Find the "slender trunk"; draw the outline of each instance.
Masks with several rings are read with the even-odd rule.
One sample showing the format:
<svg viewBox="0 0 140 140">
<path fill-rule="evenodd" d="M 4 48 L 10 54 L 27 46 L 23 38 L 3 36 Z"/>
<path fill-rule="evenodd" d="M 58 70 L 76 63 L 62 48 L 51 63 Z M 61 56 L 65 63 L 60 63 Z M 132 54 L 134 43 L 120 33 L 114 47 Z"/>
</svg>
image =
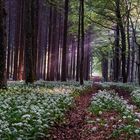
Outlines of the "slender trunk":
<svg viewBox="0 0 140 140">
<path fill-rule="evenodd" d="M 59 14 L 58 17 L 57 21 L 58 19 L 57 23 L 58 21 L 57 33 L 58 31 L 57 36 L 57 43 L 55 52 L 56 54 L 56 80 L 60 80 L 60 63 L 59 65 L 60 59 L 60 46 L 61 32 L 61 14 Z"/>
<path fill-rule="evenodd" d="M 53 81 L 54 81 L 55 77 L 55 67 L 56 69 L 55 60 L 56 56 L 55 56 L 56 42 L 56 37 L 57 33 L 56 30 L 56 26 L 57 22 L 56 24 L 57 20 L 56 21 L 57 17 L 57 13 L 56 9 L 53 9 L 53 13 L 52 22 L 53 20 L 52 24 L 53 22 L 52 29 L 52 35 L 51 50 L 51 54 L 50 58 L 51 56 L 50 70 L 50 80 Z"/>
<path fill-rule="evenodd" d="M 4 5 L 4 1 L 2 0 L 0 0 L 0 88 L 6 88 L 7 84 L 6 68 L 6 48 L 7 44 L 6 33 L 6 14 Z"/>
<path fill-rule="evenodd" d="M 66 64 L 67 66 L 66 61 L 67 47 L 67 41 L 68 27 L 68 18 L 69 4 L 69 0 L 65 0 L 65 8 L 64 23 L 64 29 L 63 40 L 63 44 L 62 57 L 62 61 L 61 76 L 61 81 L 66 81 L 66 67 L 67 69 Z"/>
<path fill-rule="evenodd" d="M 129 12 L 127 12 L 127 38 L 128 48 L 128 52 L 127 65 L 127 79 L 131 80 L 130 79 L 130 75 L 129 77 L 130 73 L 130 50 L 131 52 L 130 47 L 131 47 L 130 42 L 130 29 L 129 31 L 130 26 L 129 28 L 130 24 L 129 17 L 130 17 L 130 10 L 127 4 L 127 9 Z"/>
<path fill-rule="evenodd" d="M 105 57 L 102 61 L 102 73 L 103 81 L 106 82 L 108 81 L 108 61 Z"/>
<path fill-rule="evenodd" d="M 140 45 L 138 45 L 138 61 L 137 65 L 138 69 L 138 82 L 140 86 Z"/>
<path fill-rule="evenodd" d="M 132 51 L 131 56 L 132 56 L 131 69 L 131 82 L 135 81 L 134 80 L 134 70 L 135 56 L 135 46 L 134 37 L 132 35 Z"/>
<path fill-rule="evenodd" d="M 38 21 L 37 23 L 38 19 L 39 7 L 39 0 L 33 0 L 32 5 L 32 20 L 33 28 L 32 26 L 33 30 L 33 43 L 32 41 L 33 45 L 31 45 L 35 48 L 32 50 L 33 63 L 34 79 L 37 80 L 37 75 L 36 71 L 37 65 L 36 67 L 37 57 L 37 44 L 38 30 Z"/>
<path fill-rule="evenodd" d="M 48 45 L 48 61 L 47 65 L 48 63 L 47 70 L 47 79 L 49 82 L 50 78 L 50 65 L 51 61 L 50 57 L 51 53 L 51 44 L 52 40 L 51 42 L 52 38 L 52 6 L 50 6 L 49 19 L 49 32 Z"/>
<path fill-rule="evenodd" d="M 79 77 L 80 67 L 79 63 L 80 64 L 79 60 L 80 61 L 79 57 L 80 59 L 80 45 L 81 31 L 81 4 L 79 4 L 79 15 L 78 28 L 78 38 L 77 51 L 77 60 L 76 73 L 76 81 L 79 81 Z"/>
<path fill-rule="evenodd" d="M 22 5 L 22 9 L 20 10 L 22 10 L 21 19 L 21 32 L 20 37 L 21 35 L 20 43 L 20 47 L 19 62 L 18 75 L 18 79 L 21 80 L 23 80 L 25 76 L 24 75 L 24 51 L 25 37 L 25 32 L 24 28 L 25 30 L 24 25 L 24 7 L 25 9 L 24 4 L 24 0 L 22 0 L 22 4 L 20 5 Z"/>
<path fill-rule="evenodd" d="M 83 66 L 84 62 L 84 0 L 79 1 L 81 2 L 81 57 L 80 70 L 80 85 L 83 85 L 84 83 L 83 77 L 83 73 L 84 65 Z"/>
<path fill-rule="evenodd" d="M 113 65 L 114 69 L 114 81 L 117 82 L 118 82 L 119 78 L 120 70 L 120 65 L 119 61 L 120 51 L 119 47 L 120 47 L 119 43 L 120 39 L 119 36 L 120 38 L 119 33 L 120 35 L 119 30 L 119 26 L 117 23 L 116 27 L 115 36 L 115 45 L 114 58 L 114 67 Z"/>
<path fill-rule="evenodd" d="M 33 57 L 32 53 L 33 55 L 33 21 L 32 23 L 33 18 L 32 11 L 33 13 L 32 5 L 33 3 L 32 2 L 34 1 L 30 0 L 25 0 L 25 81 L 28 85 L 28 83 L 33 83 L 34 81 L 34 76 Z"/>
<path fill-rule="evenodd" d="M 14 56 L 14 69 L 13 80 L 18 80 L 18 69 L 19 55 L 20 42 L 21 36 L 20 37 L 21 33 L 21 15 L 22 9 L 21 11 L 22 7 L 21 9 L 22 4 L 21 6 L 21 0 L 20 0 L 18 1 L 17 2 L 17 8 L 16 8 L 18 12 L 17 11 L 16 20 L 16 28 L 15 41 Z"/>
<path fill-rule="evenodd" d="M 121 37 L 122 52 L 121 57 L 122 55 L 122 73 L 123 83 L 126 83 L 127 81 L 126 65 L 126 37 L 125 30 L 122 19 L 120 9 L 120 0 L 116 0 L 116 11 L 117 21 L 120 29 Z"/>
<path fill-rule="evenodd" d="M 45 48 L 44 61 L 44 74 L 43 79 L 46 80 L 46 72 L 47 58 L 47 54 L 48 40 L 48 24 L 47 22 L 46 33 L 45 37 L 46 41 Z M 47 16 L 47 20 L 46 23 L 48 20 L 48 14 Z"/>
<path fill-rule="evenodd" d="M 11 1 L 9 1 L 9 7 L 8 5 L 9 11 L 9 21 L 8 25 L 9 23 L 8 27 L 9 25 L 8 34 L 8 49 L 7 62 L 7 79 L 9 79 L 10 75 L 10 56 L 11 42 L 12 44 L 11 39 L 11 24 L 12 24 L 11 20 L 12 22 L 11 18 L 12 20 L 11 14 L 12 10 L 11 9 Z"/>
</svg>

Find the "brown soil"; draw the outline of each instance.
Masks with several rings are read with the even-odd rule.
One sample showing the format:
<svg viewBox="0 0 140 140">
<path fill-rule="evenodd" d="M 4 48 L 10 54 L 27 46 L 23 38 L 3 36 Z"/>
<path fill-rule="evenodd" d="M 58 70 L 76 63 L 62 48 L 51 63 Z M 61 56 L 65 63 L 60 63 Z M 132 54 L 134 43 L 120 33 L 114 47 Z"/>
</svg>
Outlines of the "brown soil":
<svg viewBox="0 0 140 140">
<path fill-rule="evenodd" d="M 51 131 L 52 138 L 50 139 L 55 140 L 87 140 L 82 138 L 83 129 L 86 124 L 86 118 L 88 115 L 87 109 L 90 104 L 92 95 L 92 93 L 86 93 L 88 94 L 84 94 L 79 97 L 77 97 L 75 103 L 75 107 L 70 111 L 66 114 L 66 123 L 64 124 L 59 125 L 54 127 L 52 133 Z"/>
</svg>

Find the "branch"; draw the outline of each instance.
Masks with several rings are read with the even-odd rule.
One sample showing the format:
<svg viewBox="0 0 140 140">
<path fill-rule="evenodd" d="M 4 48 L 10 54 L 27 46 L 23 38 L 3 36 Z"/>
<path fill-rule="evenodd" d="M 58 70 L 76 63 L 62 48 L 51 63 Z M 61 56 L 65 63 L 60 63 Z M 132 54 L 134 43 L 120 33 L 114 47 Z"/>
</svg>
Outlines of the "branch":
<svg viewBox="0 0 140 140">
<path fill-rule="evenodd" d="M 85 16 L 85 18 L 86 18 L 93 22 L 94 23 L 99 25 L 107 29 L 114 30 L 116 29 L 109 27 L 108 27 L 94 20 L 90 17 L 89 16 Z"/>
<path fill-rule="evenodd" d="M 93 12 L 103 17 L 105 17 L 103 18 L 113 22 L 114 24 L 116 20 L 116 19 L 111 16 L 98 12 L 94 10 L 91 11 Z"/>
</svg>

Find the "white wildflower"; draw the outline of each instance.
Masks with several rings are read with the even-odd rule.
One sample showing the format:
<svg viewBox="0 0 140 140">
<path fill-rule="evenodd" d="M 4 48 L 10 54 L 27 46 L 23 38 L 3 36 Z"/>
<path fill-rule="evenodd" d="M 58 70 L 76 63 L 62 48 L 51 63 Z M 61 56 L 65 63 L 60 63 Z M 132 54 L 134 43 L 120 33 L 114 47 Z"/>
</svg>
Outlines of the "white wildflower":
<svg viewBox="0 0 140 140">
<path fill-rule="evenodd" d="M 94 132 L 97 131 L 97 127 L 94 127 L 90 130 Z"/>
<path fill-rule="evenodd" d="M 99 111 L 99 115 L 102 115 L 102 111 Z"/>
<path fill-rule="evenodd" d="M 126 119 L 128 117 L 124 116 L 123 115 L 123 119 Z"/>
<path fill-rule="evenodd" d="M 137 128 L 134 132 L 137 134 L 140 133 L 140 130 L 138 129 Z"/>
</svg>

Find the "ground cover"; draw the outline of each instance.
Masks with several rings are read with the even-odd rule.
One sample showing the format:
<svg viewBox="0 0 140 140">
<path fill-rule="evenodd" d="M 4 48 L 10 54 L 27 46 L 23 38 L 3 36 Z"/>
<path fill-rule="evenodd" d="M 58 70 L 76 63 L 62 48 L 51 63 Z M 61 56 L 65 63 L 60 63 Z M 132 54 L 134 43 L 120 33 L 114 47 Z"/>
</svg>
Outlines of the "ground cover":
<svg viewBox="0 0 140 140">
<path fill-rule="evenodd" d="M 47 137 L 48 135 L 48 130 L 57 122 L 62 122 L 64 118 L 64 113 L 73 106 L 73 100 L 74 96 L 78 95 L 80 92 L 86 90 L 89 84 L 87 82 L 87 85 L 82 87 L 77 83 L 75 82 L 68 82 L 48 82 L 41 81 L 37 82 L 33 85 L 25 85 L 24 82 L 9 82 L 8 85 L 8 89 L 6 90 L 0 90 L 0 139 L 5 140 L 21 140 L 38 139 L 42 137 Z"/>
<path fill-rule="evenodd" d="M 66 117 L 66 121 L 62 124 L 57 124 L 52 131 L 50 139 L 57 140 L 103 140 L 108 139 L 112 140 L 113 139 L 122 140 L 127 139 L 136 140 L 140 139 L 140 110 L 139 106 L 140 100 L 140 93 L 138 87 L 134 85 L 118 83 L 96 83 L 93 87 L 92 92 L 90 92 L 86 94 L 81 95 L 80 97 L 76 98 L 75 104 L 75 108 L 68 112 L 67 111 Z"/>
</svg>

